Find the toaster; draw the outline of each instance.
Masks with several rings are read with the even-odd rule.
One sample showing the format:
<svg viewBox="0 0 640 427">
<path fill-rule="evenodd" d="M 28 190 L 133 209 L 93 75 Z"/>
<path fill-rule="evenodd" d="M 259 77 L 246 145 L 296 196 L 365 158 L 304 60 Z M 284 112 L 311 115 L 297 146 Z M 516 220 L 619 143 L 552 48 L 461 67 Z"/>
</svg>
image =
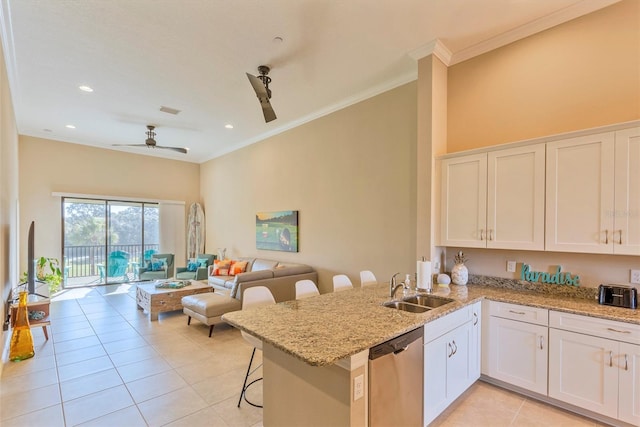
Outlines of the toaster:
<svg viewBox="0 0 640 427">
<path fill-rule="evenodd" d="M 598 300 L 599 304 L 615 306 L 636 309 L 637 307 L 637 289 L 633 287 L 625 285 L 609 285 L 601 284 L 599 287 Z"/>
</svg>

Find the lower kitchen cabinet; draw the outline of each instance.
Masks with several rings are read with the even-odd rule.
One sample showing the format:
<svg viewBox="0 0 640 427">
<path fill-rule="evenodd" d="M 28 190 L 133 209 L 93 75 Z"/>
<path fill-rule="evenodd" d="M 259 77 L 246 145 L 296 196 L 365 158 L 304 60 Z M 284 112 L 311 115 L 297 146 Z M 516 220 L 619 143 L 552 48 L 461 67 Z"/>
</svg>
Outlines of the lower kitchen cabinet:
<svg viewBox="0 0 640 427">
<path fill-rule="evenodd" d="M 549 373 L 549 396 L 562 401 L 617 419 L 618 405 L 618 368 L 614 362 L 614 358 L 618 353 L 618 343 L 610 340 L 552 328 L 550 332 Z"/>
<path fill-rule="evenodd" d="M 635 425 L 640 425 L 640 345 L 625 343 L 620 343 L 620 357 L 617 358 L 617 363 L 620 369 L 619 374 L 619 419 L 628 423 Z"/>
<path fill-rule="evenodd" d="M 479 312 L 473 317 L 473 308 L 480 309 L 480 303 L 460 310 L 435 321 L 425 326 L 424 367 L 424 411 L 423 424 L 427 425 L 441 413 L 472 384 L 479 378 L 479 356 L 480 352 L 479 343 Z"/>
<path fill-rule="evenodd" d="M 489 305 L 489 324 L 485 329 L 488 333 L 484 340 L 487 347 L 485 352 L 486 358 L 486 375 L 499 380 L 543 395 L 547 395 L 547 353 L 548 331 L 547 322 L 548 310 L 491 301 Z"/>
<path fill-rule="evenodd" d="M 602 319 L 552 311 L 550 315 L 549 380 L 549 397 L 616 419 L 635 425 L 640 425 L 640 344 L 640 326 Z"/>
</svg>

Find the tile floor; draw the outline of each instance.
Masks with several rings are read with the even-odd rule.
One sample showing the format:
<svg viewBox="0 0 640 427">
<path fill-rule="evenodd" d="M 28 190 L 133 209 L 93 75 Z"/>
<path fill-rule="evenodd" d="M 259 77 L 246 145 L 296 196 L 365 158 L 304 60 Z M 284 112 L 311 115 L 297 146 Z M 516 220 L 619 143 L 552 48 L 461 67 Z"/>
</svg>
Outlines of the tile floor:
<svg viewBox="0 0 640 427">
<path fill-rule="evenodd" d="M 224 324 L 216 326 L 213 338 L 207 338 L 209 328 L 195 321 L 189 327 L 182 312 L 161 313 L 158 321 L 150 322 L 147 315 L 136 309 L 134 285 L 114 285 L 91 288 L 77 288 L 58 295 L 51 301 L 50 341 L 45 341 L 41 328 L 33 328 L 36 357 L 20 362 L 5 362 L 0 383 L 0 423 L 3 427 L 112 426 L 132 427 L 137 426 L 262 426 L 262 410 L 244 403 L 239 410 L 236 406 L 251 350 L 237 330 Z M 598 426 L 595 422 L 529 399 L 479 381 L 432 424 L 439 426 Z M 261 383 L 256 383 L 249 391 L 250 401 L 262 402 Z"/>
</svg>

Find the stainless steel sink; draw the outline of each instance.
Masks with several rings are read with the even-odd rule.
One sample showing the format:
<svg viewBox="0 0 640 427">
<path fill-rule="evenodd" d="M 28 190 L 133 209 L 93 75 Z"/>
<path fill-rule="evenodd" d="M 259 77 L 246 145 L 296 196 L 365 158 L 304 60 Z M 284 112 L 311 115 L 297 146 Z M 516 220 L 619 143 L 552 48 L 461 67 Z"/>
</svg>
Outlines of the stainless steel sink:
<svg viewBox="0 0 640 427">
<path fill-rule="evenodd" d="M 410 303 L 403 301 L 391 301 L 383 304 L 386 307 L 392 308 L 404 311 L 415 313 L 423 313 L 432 309 L 429 307 L 419 305 Z"/>
<path fill-rule="evenodd" d="M 415 304 L 423 307 L 434 308 L 440 307 L 440 306 L 454 302 L 454 300 L 448 298 L 438 297 L 430 295 L 416 295 L 403 299 L 403 301 L 411 304 Z"/>
</svg>

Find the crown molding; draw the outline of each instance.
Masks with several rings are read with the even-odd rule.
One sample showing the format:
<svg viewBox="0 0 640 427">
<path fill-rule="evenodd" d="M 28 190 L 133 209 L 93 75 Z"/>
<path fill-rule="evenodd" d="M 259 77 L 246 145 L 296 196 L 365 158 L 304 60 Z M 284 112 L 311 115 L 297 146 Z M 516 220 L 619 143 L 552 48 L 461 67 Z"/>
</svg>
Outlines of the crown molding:
<svg viewBox="0 0 640 427">
<path fill-rule="evenodd" d="M 447 48 L 445 44 L 438 39 L 434 39 L 426 44 L 413 50 L 408 53 L 410 57 L 417 61 L 418 60 L 432 54 L 440 59 L 445 65 L 449 66 L 452 56 L 452 52 Z"/>
<path fill-rule="evenodd" d="M 456 64 L 522 39 L 577 18 L 614 4 L 622 0 L 592 0 L 588 1 L 582 1 L 558 11 L 484 41 L 454 53 L 451 58 L 450 65 Z"/>
</svg>

